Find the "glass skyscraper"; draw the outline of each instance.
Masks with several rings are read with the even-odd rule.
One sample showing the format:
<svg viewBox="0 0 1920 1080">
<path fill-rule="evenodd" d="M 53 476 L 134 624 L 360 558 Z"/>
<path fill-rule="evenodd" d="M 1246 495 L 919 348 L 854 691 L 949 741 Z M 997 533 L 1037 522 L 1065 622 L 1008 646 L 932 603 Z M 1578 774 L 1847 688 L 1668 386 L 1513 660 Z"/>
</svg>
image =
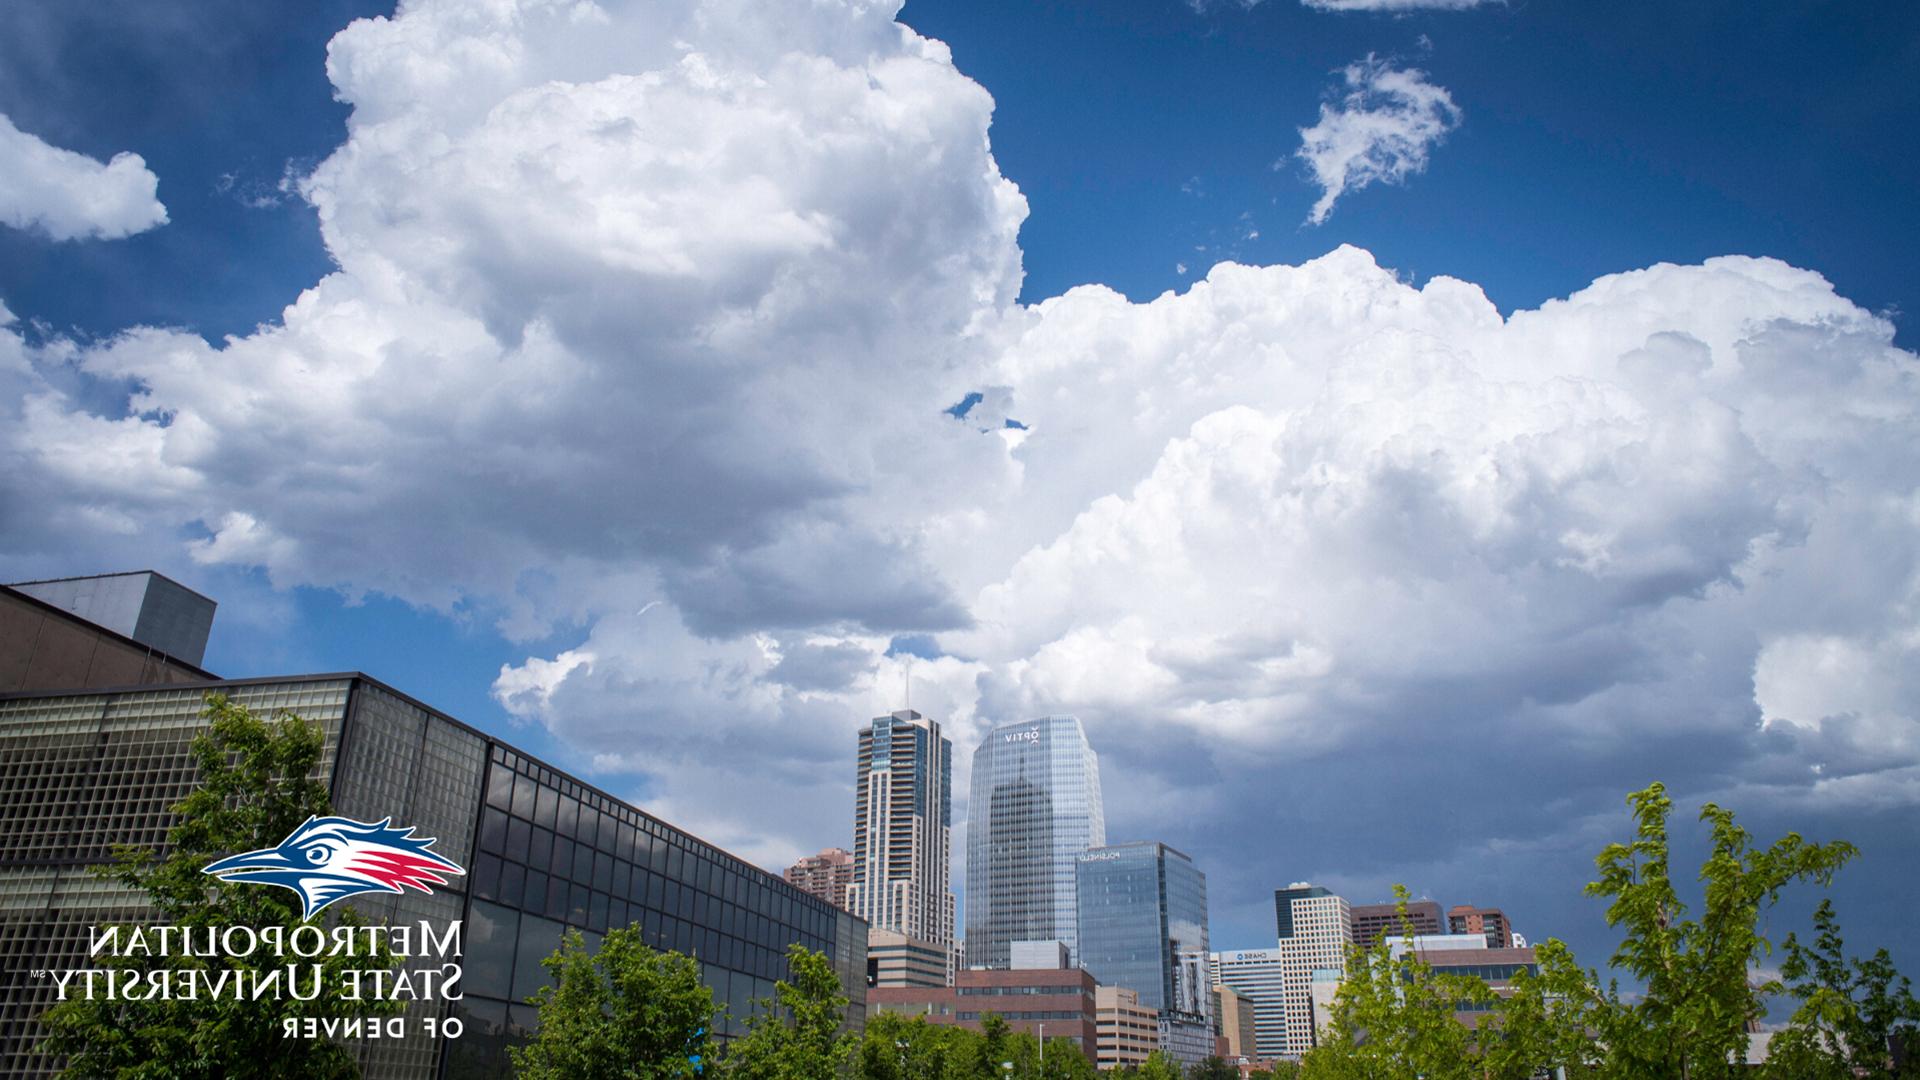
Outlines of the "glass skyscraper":
<svg viewBox="0 0 1920 1080">
<path fill-rule="evenodd" d="M 1052 716 L 997 726 L 989 732 L 974 754 L 967 844 L 966 963 L 970 967 L 1008 969 L 1013 941 L 1060 941 L 1079 957 L 1076 897 L 1076 859 L 1087 850 L 1105 845 L 1105 825 L 1097 757 L 1076 717 Z"/>
<path fill-rule="evenodd" d="M 1139 842 L 1092 849 L 1077 859 L 1079 964 L 1103 984 L 1137 990 L 1141 1004 L 1161 1011 L 1162 1047 L 1189 1064 L 1209 1053 L 1210 980 L 1206 971 L 1209 945 L 1205 877 L 1185 854 L 1159 842 Z"/>
</svg>

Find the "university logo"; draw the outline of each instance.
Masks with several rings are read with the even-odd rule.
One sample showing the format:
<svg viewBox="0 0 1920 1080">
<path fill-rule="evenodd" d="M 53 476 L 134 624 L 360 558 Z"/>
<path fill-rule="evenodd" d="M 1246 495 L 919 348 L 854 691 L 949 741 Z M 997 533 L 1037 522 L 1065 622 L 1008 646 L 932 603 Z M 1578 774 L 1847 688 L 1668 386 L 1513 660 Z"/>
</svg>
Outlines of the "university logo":
<svg viewBox="0 0 1920 1080">
<path fill-rule="evenodd" d="M 446 884 L 446 875 L 464 875 L 464 868 L 430 850 L 436 839 L 413 837 L 414 827 L 392 828 L 390 818 L 371 823 L 335 816 L 311 817 L 277 846 L 221 859 L 204 867 L 203 872 L 223 880 L 280 886 L 300 894 L 307 919 L 337 900 L 368 892 L 403 893 L 407 887 L 431 894 L 430 884 Z"/>
</svg>

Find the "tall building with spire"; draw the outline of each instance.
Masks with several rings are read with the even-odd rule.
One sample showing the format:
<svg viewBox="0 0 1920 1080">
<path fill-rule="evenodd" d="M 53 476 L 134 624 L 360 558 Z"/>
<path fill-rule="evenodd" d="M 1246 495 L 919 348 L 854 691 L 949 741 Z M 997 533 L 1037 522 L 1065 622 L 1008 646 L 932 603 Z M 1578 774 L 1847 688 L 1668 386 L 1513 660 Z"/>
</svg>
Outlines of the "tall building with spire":
<svg viewBox="0 0 1920 1080">
<path fill-rule="evenodd" d="M 989 731 L 973 756 L 967 860 L 966 964 L 973 968 L 1009 968 L 1014 941 L 1059 941 L 1078 963 L 1076 861 L 1085 851 L 1106 845 L 1106 832 L 1097 758 L 1078 719 L 1070 716 L 1051 716 L 997 726 Z"/>
<path fill-rule="evenodd" d="M 948 957 L 954 951 L 955 899 L 950 887 L 951 743 L 941 735 L 938 723 L 908 708 L 877 718 L 859 732 L 852 882 L 847 891 L 847 908 L 877 931 L 890 931 L 937 946 Z"/>
</svg>

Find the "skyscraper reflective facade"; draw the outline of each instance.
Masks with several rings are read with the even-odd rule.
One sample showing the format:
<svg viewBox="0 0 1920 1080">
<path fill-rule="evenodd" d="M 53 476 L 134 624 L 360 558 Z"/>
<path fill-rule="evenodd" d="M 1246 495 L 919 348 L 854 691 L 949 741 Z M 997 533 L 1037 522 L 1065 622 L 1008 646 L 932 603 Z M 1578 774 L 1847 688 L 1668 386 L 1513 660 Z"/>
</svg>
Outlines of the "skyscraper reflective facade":
<svg viewBox="0 0 1920 1080">
<path fill-rule="evenodd" d="M 1184 853 L 1158 842 L 1137 842 L 1092 849 L 1077 859 L 1077 897 L 1080 965 L 1103 984 L 1137 990 L 1141 1005 L 1160 1010 L 1161 1047 L 1188 1065 L 1210 1054 L 1210 981 L 1207 970 L 1209 943 L 1205 876 Z"/>
<path fill-rule="evenodd" d="M 847 894 L 847 909 L 868 921 L 872 929 L 897 932 L 933 945 L 951 957 L 954 939 L 955 899 L 950 887 L 951 745 L 934 721 L 910 709 L 876 718 L 859 732 L 852 882 Z"/>
<path fill-rule="evenodd" d="M 1052 716 L 995 726 L 973 755 L 967 863 L 966 960 L 968 967 L 1006 969 L 1010 964 L 1010 948 L 1014 941 L 1060 941 L 1078 961 L 1076 861 L 1082 853 L 1105 844 L 1106 834 L 1097 758 L 1078 719 L 1070 716 Z"/>
<path fill-rule="evenodd" d="M 1079 963 L 1104 985 L 1124 986 L 1139 991 L 1141 1004 L 1155 1009 L 1205 1015 L 1210 981 L 1204 973 L 1209 946 L 1205 876 L 1184 853 L 1158 842 L 1137 842 L 1094 849 L 1078 858 L 1078 902 L 1081 948 Z M 1198 980 L 1187 978 L 1190 966 Z"/>
</svg>

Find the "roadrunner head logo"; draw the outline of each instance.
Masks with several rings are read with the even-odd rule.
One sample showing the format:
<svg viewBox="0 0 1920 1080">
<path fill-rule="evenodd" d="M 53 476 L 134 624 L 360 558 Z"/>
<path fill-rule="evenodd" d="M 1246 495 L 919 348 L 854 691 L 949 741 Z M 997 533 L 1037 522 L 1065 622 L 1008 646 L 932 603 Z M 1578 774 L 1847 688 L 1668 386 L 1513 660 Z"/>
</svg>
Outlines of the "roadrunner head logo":
<svg viewBox="0 0 1920 1080">
<path fill-rule="evenodd" d="M 311 817 L 277 846 L 232 856 L 204 866 L 203 872 L 223 880 L 267 884 L 288 888 L 300 895 L 308 918 L 335 901 L 367 892 L 403 893 L 406 886 L 430 894 L 429 884 L 445 884 L 447 874 L 464 875 L 464 868 L 430 851 L 435 839 L 413 837 L 414 827 L 393 828 L 390 818 L 375 824 L 333 816 Z"/>
</svg>

